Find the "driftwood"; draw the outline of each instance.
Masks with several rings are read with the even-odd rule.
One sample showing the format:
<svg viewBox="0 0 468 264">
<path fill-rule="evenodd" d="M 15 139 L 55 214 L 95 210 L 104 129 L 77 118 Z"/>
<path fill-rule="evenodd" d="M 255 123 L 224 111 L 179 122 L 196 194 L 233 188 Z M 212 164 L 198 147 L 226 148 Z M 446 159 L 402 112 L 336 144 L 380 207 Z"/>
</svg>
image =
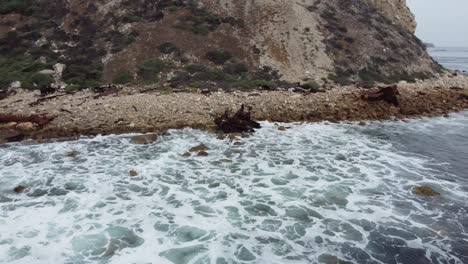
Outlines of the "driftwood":
<svg viewBox="0 0 468 264">
<path fill-rule="evenodd" d="M 93 91 L 98 95 L 96 95 L 92 98 L 96 99 L 105 96 L 113 95 L 117 95 L 121 87 L 116 85 L 110 84 L 106 84 L 108 85 L 103 85 L 93 88 Z"/>
<path fill-rule="evenodd" d="M 36 106 L 46 101 L 63 96 L 67 95 L 67 93 L 64 93 L 62 94 L 53 95 L 49 96 L 40 98 L 36 100 L 36 101 L 29 104 L 31 106 Z"/>
<path fill-rule="evenodd" d="M 383 87 L 379 87 L 378 86 L 379 90 L 374 92 L 369 92 L 363 95 L 362 98 L 368 101 L 384 101 L 391 104 L 395 105 L 397 108 L 400 104 L 397 95 L 399 95 L 400 94 L 396 85 L 392 85 L 392 86 Z"/>
<path fill-rule="evenodd" d="M 0 123 L 8 123 L 12 122 L 21 123 L 29 122 L 34 123 L 40 126 L 41 127 L 45 126 L 53 120 L 55 119 L 55 116 L 48 116 L 45 114 L 36 115 L 26 116 L 11 114 L 0 114 Z"/>
<path fill-rule="evenodd" d="M 215 118 L 214 122 L 219 130 L 223 131 L 225 133 L 235 133 L 250 132 L 254 132 L 254 129 L 261 127 L 259 123 L 252 120 L 251 117 L 251 109 L 245 111 L 244 105 L 241 105 L 241 108 L 231 117 L 227 109 L 224 114 L 220 116 Z"/>
</svg>

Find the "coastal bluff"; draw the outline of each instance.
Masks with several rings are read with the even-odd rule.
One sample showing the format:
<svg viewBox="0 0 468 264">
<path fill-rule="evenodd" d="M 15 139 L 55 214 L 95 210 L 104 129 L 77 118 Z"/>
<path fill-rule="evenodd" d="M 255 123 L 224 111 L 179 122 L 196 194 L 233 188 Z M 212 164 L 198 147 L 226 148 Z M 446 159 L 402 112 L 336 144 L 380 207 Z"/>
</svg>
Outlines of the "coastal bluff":
<svg viewBox="0 0 468 264">
<path fill-rule="evenodd" d="M 0 88 L 7 88 L 13 83 L 15 87 L 34 88 L 56 81 L 57 76 L 62 79 L 57 86 L 77 90 L 105 83 L 145 83 L 184 89 L 188 87 L 249 88 L 273 82 L 280 86 L 283 82 L 293 83 L 313 81 L 320 84 L 329 83 L 344 85 L 360 82 L 381 82 L 392 83 L 404 80 L 427 79 L 443 70 L 427 53 L 424 45 L 414 34 L 416 23 L 413 15 L 403 0 L 294 0 L 102 0 L 98 1 L 84 0 L 22 0 L 4 0 L 0 5 Z M 58 64 L 61 70 L 58 74 L 54 69 Z"/>
</svg>

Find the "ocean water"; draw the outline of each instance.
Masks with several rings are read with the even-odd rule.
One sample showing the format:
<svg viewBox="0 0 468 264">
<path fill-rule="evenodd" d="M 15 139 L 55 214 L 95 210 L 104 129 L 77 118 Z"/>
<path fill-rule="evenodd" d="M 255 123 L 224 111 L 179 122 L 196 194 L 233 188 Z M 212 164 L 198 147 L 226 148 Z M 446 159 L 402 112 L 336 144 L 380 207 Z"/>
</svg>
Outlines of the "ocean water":
<svg viewBox="0 0 468 264">
<path fill-rule="evenodd" d="M 332 124 L 291 124 L 287 131 L 279 131 L 272 123 L 263 123 L 263 128 L 236 144 L 212 134 L 192 129 L 174 130 L 160 137 L 155 145 L 142 146 L 129 144 L 129 135 L 99 137 L 75 141 L 38 144 L 27 142 L 0 146 L 0 263 L 120 263 L 191 264 L 260 263 L 264 264 L 315 263 L 443 263 L 460 264 L 468 262 L 468 113 L 458 113 L 446 118 L 419 119 L 407 122 L 372 122 L 365 126 L 352 123 Z M 209 147 L 207 157 L 182 157 L 183 152 L 203 142 Z M 413 187 L 427 184 L 442 194 L 436 197 L 421 197 L 413 194 Z M 19 184 L 32 187 L 24 194 L 16 194 L 11 190 Z M 65 153 L 72 150 L 81 152 L 77 157 L 67 157 Z M 131 168 L 139 172 L 137 177 L 128 176 Z"/>
<path fill-rule="evenodd" d="M 431 55 L 435 60 L 448 69 L 468 72 L 468 48 L 440 47 L 430 48 L 428 50 Z"/>
</svg>

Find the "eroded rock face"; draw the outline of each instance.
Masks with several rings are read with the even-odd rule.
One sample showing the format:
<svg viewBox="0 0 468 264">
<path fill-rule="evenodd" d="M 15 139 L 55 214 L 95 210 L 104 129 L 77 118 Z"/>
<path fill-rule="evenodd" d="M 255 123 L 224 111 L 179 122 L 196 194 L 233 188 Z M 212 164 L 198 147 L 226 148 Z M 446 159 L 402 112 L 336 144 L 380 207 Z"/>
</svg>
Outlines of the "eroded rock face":
<svg viewBox="0 0 468 264">
<path fill-rule="evenodd" d="M 224 83 L 233 78 L 248 75 L 251 80 L 264 80 L 269 81 L 279 79 L 290 82 L 298 82 L 304 79 L 320 80 L 326 78 L 340 84 L 356 81 L 388 81 L 429 77 L 440 69 L 428 55 L 423 44 L 414 36 L 415 20 L 404 0 L 306 0 L 302 1 L 280 0 L 123 0 L 103 0 L 99 1 L 83 0 L 36 0 L 27 12 L 19 10 L 9 14 L 0 15 L 0 53 L 18 49 L 32 55 L 34 59 L 55 60 L 68 66 L 55 75 L 56 83 L 60 79 L 67 83 L 92 84 L 99 81 L 108 82 L 123 82 L 141 78 L 151 81 L 156 80 L 176 86 L 182 86 L 201 81 Z M 205 65 L 204 69 L 188 66 Z M 144 64 L 149 60 L 158 60 L 148 64 Z"/>
<path fill-rule="evenodd" d="M 388 19 L 400 25 L 407 30 L 414 33 L 417 25 L 416 20 L 414 15 L 408 7 L 406 0 L 365 0 L 367 1 L 376 7 L 378 11 L 385 15 Z"/>
</svg>

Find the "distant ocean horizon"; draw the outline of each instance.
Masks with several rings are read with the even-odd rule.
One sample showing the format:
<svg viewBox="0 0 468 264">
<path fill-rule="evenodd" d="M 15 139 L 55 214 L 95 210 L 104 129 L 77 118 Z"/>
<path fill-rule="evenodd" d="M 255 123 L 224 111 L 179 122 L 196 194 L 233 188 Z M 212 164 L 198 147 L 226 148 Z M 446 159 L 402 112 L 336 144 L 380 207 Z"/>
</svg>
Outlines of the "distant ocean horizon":
<svg viewBox="0 0 468 264">
<path fill-rule="evenodd" d="M 433 48 L 428 48 L 429 53 L 435 60 L 448 69 L 468 72 L 468 47 L 435 47 Z"/>
</svg>

